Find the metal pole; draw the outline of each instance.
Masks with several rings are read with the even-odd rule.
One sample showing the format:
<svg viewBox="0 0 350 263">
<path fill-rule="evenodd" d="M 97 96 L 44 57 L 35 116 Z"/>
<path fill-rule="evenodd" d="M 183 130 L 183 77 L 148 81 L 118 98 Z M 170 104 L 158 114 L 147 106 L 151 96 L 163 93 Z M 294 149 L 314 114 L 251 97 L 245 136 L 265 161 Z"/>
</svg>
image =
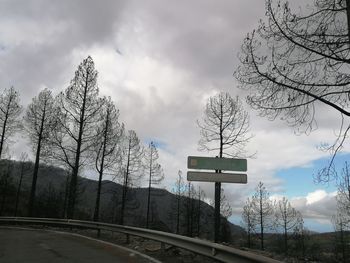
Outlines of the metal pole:
<svg viewBox="0 0 350 263">
<path fill-rule="evenodd" d="M 220 206 L 221 184 L 220 182 L 216 182 L 215 185 L 215 223 L 214 242 L 216 243 L 220 241 Z"/>
<path fill-rule="evenodd" d="M 220 241 L 220 209 L 221 191 L 221 182 L 215 182 L 215 203 L 214 222 L 214 242 L 217 243 Z M 215 173 L 219 173 L 222 171 L 218 170 L 215 170 Z M 218 156 L 215 157 L 218 158 Z"/>
<path fill-rule="evenodd" d="M 220 209 L 221 191 L 221 182 L 215 182 L 215 203 L 214 222 L 214 242 L 217 243 L 220 241 Z M 215 170 L 215 173 L 219 173 L 222 171 L 218 170 Z M 215 157 L 218 158 L 218 156 Z"/>
</svg>

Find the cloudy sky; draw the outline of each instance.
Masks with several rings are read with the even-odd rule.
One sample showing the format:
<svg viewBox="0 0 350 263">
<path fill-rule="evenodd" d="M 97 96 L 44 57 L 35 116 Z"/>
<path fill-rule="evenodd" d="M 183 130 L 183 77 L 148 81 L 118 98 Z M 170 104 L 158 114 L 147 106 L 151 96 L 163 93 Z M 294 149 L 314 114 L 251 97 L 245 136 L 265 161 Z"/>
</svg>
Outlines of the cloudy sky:
<svg viewBox="0 0 350 263">
<path fill-rule="evenodd" d="M 101 1 L 83 0 L 48 1 L 44 0 L 0 0 L 0 89 L 12 86 L 20 91 L 22 104 L 26 106 L 41 89 L 48 87 L 56 94 L 67 87 L 79 63 L 90 54 L 100 75 L 98 81 L 101 94 L 111 96 L 120 110 L 120 117 L 128 129 L 134 129 L 145 143 L 155 140 L 160 148 L 160 162 L 164 169 L 166 176 L 163 187 L 171 189 L 180 168 L 185 174 L 187 155 L 215 156 L 215 153 L 198 152 L 199 129 L 195 122 L 202 117 L 205 104 L 208 98 L 220 91 L 227 91 L 233 96 L 238 95 L 244 97 L 232 75 L 238 64 L 238 55 L 243 38 L 257 26 L 259 20 L 264 18 L 264 0 L 190 0 L 169 1 L 157 0 L 140 1 L 105 0 Z M 233 221 L 238 223 L 242 205 L 260 181 L 264 182 L 273 197 L 287 196 L 296 208 L 301 210 L 310 228 L 321 231 L 332 230 L 329 219 L 335 208 L 335 189 L 333 185 L 318 185 L 313 183 L 313 176 L 319 168 L 327 163 L 328 154 L 316 149 L 322 143 L 334 140 L 339 118 L 326 109 L 320 109 L 317 115 L 318 129 L 309 135 L 299 134 L 280 120 L 272 122 L 257 116 L 257 112 L 246 107 L 251 119 L 251 131 L 254 135 L 247 150 L 258 153 L 256 159 L 248 160 L 248 185 L 223 185 L 234 210 Z M 11 147 L 10 154 L 16 158 L 27 142 L 23 136 Z M 213 194 L 213 183 L 199 183 L 201 187 L 206 190 L 209 197 Z M 345 153 L 339 159 L 339 164 L 349 156 Z"/>
</svg>

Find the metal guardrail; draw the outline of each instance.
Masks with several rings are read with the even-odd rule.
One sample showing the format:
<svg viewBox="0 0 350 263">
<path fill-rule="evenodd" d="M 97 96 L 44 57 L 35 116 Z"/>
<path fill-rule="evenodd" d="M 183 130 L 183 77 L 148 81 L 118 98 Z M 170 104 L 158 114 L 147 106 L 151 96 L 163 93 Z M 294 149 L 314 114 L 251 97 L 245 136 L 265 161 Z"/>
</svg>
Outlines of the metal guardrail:
<svg viewBox="0 0 350 263">
<path fill-rule="evenodd" d="M 130 235 L 152 240 L 171 245 L 191 251 L 197 254 L 203 255 L 217 260 L 222 262 L 233 263 L 231 262 L 240 263 L 249 263 L 253 262 L 264 263 L 278 263 L 282 262 L 263 256 L 222 245 L 203 240 L 197 239 L 160 231 L 146 229 L 120 225 L 96 222 L 67 219 L 40 218 L 18 217 L 0 217 L 0 224 L 39 224 L 55 226 L 73 227 L 107 231 L 123 233 L 127 235 L 127 238 Z"/>
</svg>

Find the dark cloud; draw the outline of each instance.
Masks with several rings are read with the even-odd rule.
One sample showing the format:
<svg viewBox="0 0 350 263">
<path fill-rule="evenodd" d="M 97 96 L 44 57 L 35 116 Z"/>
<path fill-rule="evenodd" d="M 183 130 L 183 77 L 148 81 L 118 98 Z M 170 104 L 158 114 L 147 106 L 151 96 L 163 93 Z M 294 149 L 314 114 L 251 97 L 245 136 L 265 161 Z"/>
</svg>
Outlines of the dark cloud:
<svg viewBox="0 0 350 263">
<path fill-rule="evenodd" d="M 151 52 L 157 56 L 168 60 L 177 67 L 188 69 L 197 74 L 198 78 L 204 78 L 205 82 L 211 81 L 212 83 L 225 86 L 218 88 L 223 89 L 228 89 L 232 87 L 231 83 L 222 83 L 222 77 L 231 82 L 230 78 L 234 69 L 234 63 L 237 61 L 236 56 L 240 49 L 240 44 L 246 33 L 253 29 L 252 24 L 250 20 L 256 19 L 264 14 L 263 1 L 256 1 L 253 9 L 250 1 L 220 1 L 220 4 L 209 0 L 203 1 L 178 1 L 165 4 L 162 1 L 156 0 L 144 2 L 139 12 L 143 19 L 143 26 L 148 33 L 150 39 L 156 39 L 149 48 Z M 134 4 L 140 6 L 137 0 Z"/>
<path fill-rule="evenodd" d="M 72 53 L 76 50 L 97 45 L 103 45 L 112 43 L 115 36 L 115 31 L 124 6 L 123 1 L 83 1 L 34 1 L 1 1 L 0 6 L 0 31 L 6 33 L 0 34 L 0 44 L 7 48 L 0 51 L 0 86 L 5 87 L 13 85 L 20 90 L 25 102 L 43 86 L 60 90 L 64 89 L 61 84 L 69 83 L 69 79 L 72 78 L 77 64 L 72 63 Z M 84 54 L 85 58 L 90 54 Z"/>
</svg>

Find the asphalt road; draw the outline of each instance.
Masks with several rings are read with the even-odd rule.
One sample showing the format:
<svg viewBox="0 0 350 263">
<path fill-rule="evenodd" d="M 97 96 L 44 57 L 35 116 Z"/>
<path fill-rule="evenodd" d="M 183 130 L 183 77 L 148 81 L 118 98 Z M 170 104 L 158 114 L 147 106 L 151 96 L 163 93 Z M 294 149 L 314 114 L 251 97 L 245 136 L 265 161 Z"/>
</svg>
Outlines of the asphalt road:
<svg viewBox="0 0 350 263">
<path fill-rule="evenodd" d="M 14 228 L 0 228 L 0 262 L 3 263 L 88 263 L 139 263 L 154 262 L 149 259 L 140 256 L 140 255 L 108 243 L 99 242 L 95 240 L 67 233 L 49 231 Z"/>
</svg>

